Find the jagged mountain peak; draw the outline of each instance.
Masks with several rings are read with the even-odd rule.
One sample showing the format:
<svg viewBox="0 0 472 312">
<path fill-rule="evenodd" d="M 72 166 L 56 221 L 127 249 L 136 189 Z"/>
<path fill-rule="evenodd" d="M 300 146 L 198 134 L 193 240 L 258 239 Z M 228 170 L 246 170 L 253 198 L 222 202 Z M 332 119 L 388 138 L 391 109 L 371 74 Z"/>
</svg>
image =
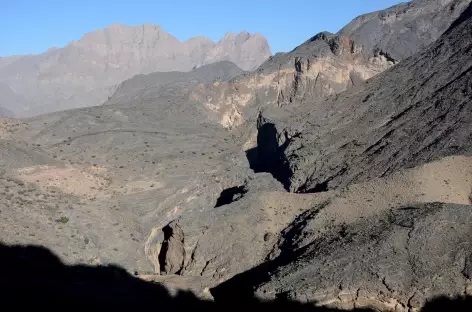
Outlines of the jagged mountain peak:
<svg viewBox="0 0 472 312">
<path fill-rule="evenodd" d="M 243 30 L 238 33 L 228 32 L 226 32 L 223 38 L 232 38 L 241 36 L 242 37 L 248 37 L 251 35 L 245 30 Z"/>
<path fill-rule="evenodd" d="M 171 41 L 175 43 L 179 43 L 179 40 L 167 32 L 163 30 L 161 26 L 152 24 L 146 24 L 135 26 L 128 26 L 123 24 L 115 23 L 105 28 L 86 33 L 78 42 L 79 44 L 87 46 L 95 44 L 104 44 L 108 45 L 121 44 L 126 44 L 141 43 L 139 44 L 153 43 L 157 41 Z"/>
<path fill-rule="evenodd" d="M 255 36 L 253 35 L 248 32 L 244 30 L 243 30 L 238 33 L 226 32 L 224 36 L 218 43 L 221 44 L 225 42 L 237 42 L 241 44 L 249 40 Z"/>
</svg>

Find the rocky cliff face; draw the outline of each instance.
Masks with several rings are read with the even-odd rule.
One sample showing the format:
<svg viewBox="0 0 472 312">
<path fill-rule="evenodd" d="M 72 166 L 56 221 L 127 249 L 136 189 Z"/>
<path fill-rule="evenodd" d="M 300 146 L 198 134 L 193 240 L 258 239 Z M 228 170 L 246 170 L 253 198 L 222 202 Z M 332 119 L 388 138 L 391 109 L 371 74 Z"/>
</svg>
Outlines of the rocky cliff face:
<svg viewBox="0 0 472 312">
<path fill-rule="evenodd" d="M 288 54 L 278 54 L 272 57 L 254 72 L 245 74 L 230 81 L 218 81 L 210 85 L 201 85 L 192 92 L 191 99 L 203 104 L 218 118 L 224 127 L 231 128 L 239 125 L 245 121 L 248 116 L 254 116 L 258 110 L 264 107 L 281 106 L 308 101 L 340 92 L 369 78 L 385 70 L 395 64 L 382 54 L 368 55 L 365 50 L 347 37 L 322 32 Z"/>
<path fill-rule="evenodd" d="M 262 64 L 258 70 L 236 78 L 228 82 L 217 82 L 212 85 L 202 85 L 192 94 L 192 98 L 210 109 L 224 127 L 231 128 L 239 125 L 265 107 L 282 106 L 310 101 L 323 97 L 339 93 L 376 75 L 416 52 L 419 48 L 435 41 L 461 13 L 470 1 L 455 0 L 443 1 L 420 1 L 401 4 L 389 9 L 361 16 L 357 18 L 341 30 L 338 34 L 320 33 L 290 52 L 277 54 Z"/>
<path fill-rule="evenodd" d="M 19 57 L 2 58 L 0 64 L 0 81 L 9 86 L 13 92 L 31 102 L 26 107 L 18 107 L 8 102 L 3 105 L 19 115 L 33 115 L 53 111 L 101 104 L 114 92 L 116 85 L 137 74 L 161 71 L 188 71 L 201 66 L 220 61 L 231 61 L 244 70 L 251 70 L 257 67 L 271 55 L 270 49 L 264 37 L 258 34 L 251 35 L 245 31 L 239 34 L 228 34 L 217 43 L 203 37 L 197 37 L 181 42 L 158 26 L 149 24 L 131 27 L 115 24 L 107 28 L 86 34 L 78 41 L 74 41 L 63 48 L 53 48 L 42 54 Z"/>
</svg>

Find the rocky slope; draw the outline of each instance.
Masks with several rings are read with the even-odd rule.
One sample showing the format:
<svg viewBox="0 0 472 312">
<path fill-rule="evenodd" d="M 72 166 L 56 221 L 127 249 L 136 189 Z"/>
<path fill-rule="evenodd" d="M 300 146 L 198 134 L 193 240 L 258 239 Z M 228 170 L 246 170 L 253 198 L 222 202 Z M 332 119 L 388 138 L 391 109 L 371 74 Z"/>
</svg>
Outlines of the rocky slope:
<svg viewBox="0 0 472 312">
<path fill-rule="evenodd" d="M 318 198 L 280 232 L 273 248 L 262 264 L 239 275 L 213 289 L 212 294 L 218 300 L 247 300 L 253 296 L 269 299 L 293 300 L 346 309 L 367 307 L 380 311 L 418 311 L 429 298 L 441 295 L 453 296 L 471 295 L 470 258 L 472 248 L 469 236 L 470 225 L 470 156 L 442 158 L 447 155 L 470 155 L 470 107 L 472 91 L 470 82 L 472 4 L 437 42 L 359 87 L 329 99 L 294 109 L 292 117 L 276 120 L 277 110 L 271 112 L 274 121 L 259 118 L 259 135 L 275 134 L 268 142 L 281 143 L 281 147 L 259 144 L 266 158 L 275 147 L 274 157 L 282 156 L 282 165 L 289 166 L 287 171 L 273 171 L 274 176 L 281 172 L 290 172 L 288 187 L 292 190 L 317 194 L 293 194 L 297 199 Z M 285 194 L 283 199 L 275 200 L 285 207 L 294 202 Z M 266 168 L 271 159 L 262 158 Z M 402 169 L 425 164 L 406 171 Z M 323 175 L 330 171 L 329 179 Z"/>
<path fill-rule="evenodd" d="M 197 106 L 189 106 L 185 99 L 176 98 L 174 93 L 165 98 L 166 90 L 176 88 L 175 84 L 163 85 L 158 99 L 146 96 L 132 81 L 123 84 L 109 105 L 66 111 L 18 121 L 5 120 L 0 141 L 3 146 L 0 164 L 2 171 L 0 186 L 2 197 L 2 241 L 9 243 L 39 243 L 49 248 L 62 257 L 65 262 L 117 263 L 132 272 L 160 272 L 159 258 L 162 228 L 181 215 L 194 216 L 214 208 L 222 190 L 244 184 L 253 174 L 249 168 L 244 152 L 232 142 L 230 135 L 208 119 L 205 109 Z M 185 74 L 180 74 L 182 84 L 195 80 L 204 81 L 241 72 L 233 63 L 223 62 L 205 66 Z M 154 74 L 135 77 L 139 86 L 153 85 L 158 89 Z M 266 179 L 274 180 L 267 174 Z"/>
<path fill-rule="evenodd" d="M 309 231 L 302 248 L 297 248 L 300 237 L 291 237 L 303 223 L 310 222 L 315 213 L 306 214 L 284 232 L 289 236 L 285 246 L 289 251 L 245 274 L 251 274 L 256 281 L 256 296 L 272 300 L 291 300 L 342 309 L 369 308 L 375 311 L 419 311 L 427 301 L 440 295 L 453 297 L 472 294 L 469 269 L 470 241 L 467 234 L 470 230 L 470 206 L 438 203 L 428 204 L 416 204 L 395 208 L 387 212 L 356 222 L 336 227 L 319 238 L 314 238 Z M 232 299 L 226 289 L 232 286 L 236 279 L 217 287 L 213 292 L 217 298 L 219 291 L 228 294 L 228 300 Z M 233 295 L 234 300 L 242 299 L 237 295 Z M 240 282 L 240 288 L 248 285 Z M 237 294 L 237 288 L 233 288 L 233 294 Z M 441 224 L 439 230 L 436 224 Z"/>
<path fill-rule="evenodd" d="M 416 0 L 408 3 L 403 3 L 389 9 L 364 15 L 357 18 L 336 34 L 322 33 L 316 35 L 289 53 L 278 53 L 261 65 L 258 70 L 235 78 L 232 81 L 210 85 L 202 85 L 191 94 L 193 99 L 213 110 L 224 127 L 232 128 L 257 115 L 257 111 L 265 107 L 290 105 L 307 102 L 330 95 L 336 94 L 360 83 L 382 72 L 417 51 L 421 47 L 435 41 L 461 13 L 470 1 L 457 0 L 431 1 Z"/>
<path fill-rule="evenodd" d="M 400 208 L 419 203 L 441 202 L 468 205 L 471 185 L 471 158 L 455 157 L 409 170 L 399 172 L 387 178 L 373 180 L 362 184 L 354 185 L 348 189 L 315 194 L 288 194 L 282 191 L 267 191 L 255 188 L 251 181 L 245 184 L 246 191 L 242 197 L 226 205 L 216 207 L 216 211 L 209 211 L 196 215 L 183 215 L 172 225 L 180 228 L 184 234 L 183 245 L 187 251 L 182 258 L 183 266 L 179 273 L 185 276 L 203 276 L 208 284 L 212 278 L 219 282 L 223 281 L 242 271 L 247 270 L 243 275 L 251 276 L 249 288 L 263 285 L 255 271 L 262 270 L 266 275 L 267 262 L 272 262 L 272 275 L 284 264 L 295 271 L 299 268 L 296 260 L 308 246 L 316 247 L 315 243 L 328 237 L 340 235 L 346 227 L 353 226 L 352 232 L 363 230 L 369 232 L 369 226 L 357 224 L 364 220 L 384 219 L 389 213 L 402 212 Z M 329 272 L 325 274 L 313 267 L 320 280 L 341 282 L 345 277 L 332 280 Z M 357 285 L 373 292 L 384 289 L 375 285 L 371 287 L 365 281 L 359 280 Z M 272 299 L 284 291 L 278 291 L 281 286 L 274 283 L 272 287 Z M 421 306 L 426 299 L 437 294 L 425 290 L 422 300 L 416 305 Z M 439 292 L 455 292 L 446 284 L 438 284 Z M 238 300 L 238 289 L 228 292 L 229 299 Z M 333 267 L 331 272 L 338 271 L 340 275 L 351 273 L 342 271 L 341 265 Z M 378 254 L 373 251 L 371 260 L 365 266 L 374 265 Z M 323 265 L 327 263 L 320 257 L 313 260 L 308 254 L 306 258 Z M 287 289 L 297 288 L 298 282 L 285 283 Z M 438 234 L 453 238 L 454 233 L 445 233 L 436 228 Z M 456 293 L 461 293 L 468 281 L 464 278 L 460 287 Z M 354 253 L 349 256 L 362 262 L 363 257 Z M 466 255 L 470 249 L 466 244 L 460 253 Z M 403 293 L 413 295 L 412 289 L 404 288 Z M 334 299 L 339 295 L 334 292 L 325 295 Z M 470 225 L 464 221 L 464 234 Z M 330 288 L 326 285 L 319 288 L 321 292 Z M 306 271 L 312 270 L 311 264 L 306 264 Z M 329 285 L 336 290 L 339 284 Z M 293 299 L 305 301 L 300 296 Z M 339 251 L 341 255 L 344 247 L 340 246 Z M 237 277 L 230 284 L 239 282 Z M 242 289 L 249 285 L 238 285 Z M 464 259 L 458 259 L 459 266 Z M 395 279 L 396 275 L 391 274 L 390 278 Z M 254 270 L 259 264 L 262 268 Z M 468 213 L 469 206 L 463 212 Z M 426 275 L 423 282 L 429 280 Z M 460 272 L 461 266 L 455 273 Z M 306 284 L 312 283 L 307 279 Z M 316 288 L 317 282 L 312 285 Z"/>
<path fill-rule="evenodd" d="M 436 1 L 424 0 L 415 0 L 396 5 L 388 9 L 359 16 L 339 31 L 339 35 L 351 37 L 354 41 L 370 50 L 375 50 L 384 52 L 396 62 L 406 58 L 417 52 L 422 48 L 437 40 L 450 25 L 461 13 L 468 5 L 471 1 L 455 0 Z"/>
<path fill-rule="evenodd" d="M 400 169 L 415 166 L 447 155 L 470 152 L 468 119 L 470 115 L 471 86 L 470 81 L 472 58 L 471 50 L 472 40 L 470 32 L 471 21 L 467 19 L 449 30 L 431 46 L 353 90 L 328 99 L 295 108 L 292 117 L 281 117 L 278 123 L 277 113 L 265 115 L 268 119 L 261 120 L 260 130 L 277 128 L 278 140 L 274 137 L 272 143 L 280 147 L 278 152 L 272 154 L 280 180 L 293 192 L 314 192 L 332 189 L 386 175 Z"/>
<path fill-rule="evenodd" d="M 0 82 L 6 84 L 13 92 L 27 101 L 27 105 L 19 106 L 14 103 L 7 102 L 2 105 L 21 116 L 27 116 L 54 111 L 101 104 L 113 93 L 116 85 L 137 74 L 146 74 L 159 71 L 188 71 L 194 68 L 220 61 L 231 61 L 243 69 L 251 70 L 257 67 L 271 55 L 270 49 L 264 37 L 259 34 L 250 34 L 244 31 L 238 34 L 227 33 L 219 42 L 215 43 L 205 37 L 197 37 L 181 42 L 156 25 L 147 25 L 129 27 L 117 24 L 113 24 L 107 28 L 86 34 L 78 41 L 74 41 L 63 48 L 52 48 L 41 54 L 2 58 L 0 64 Z"/>
</svg>

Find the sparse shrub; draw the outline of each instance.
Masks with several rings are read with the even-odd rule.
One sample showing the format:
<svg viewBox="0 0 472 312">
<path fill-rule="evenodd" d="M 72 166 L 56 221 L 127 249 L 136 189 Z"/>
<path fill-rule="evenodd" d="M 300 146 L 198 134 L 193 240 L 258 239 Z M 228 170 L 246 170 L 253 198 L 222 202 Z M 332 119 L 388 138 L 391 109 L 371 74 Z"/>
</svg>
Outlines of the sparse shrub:
<svg viewBox="0 0 472 312">
<path fill-rule="evenodd" d="M 69 219 L 69 218 L 63 216 L 58 219 L 54 221 L 56 221 L 56 222 L 64 224 L 68 223 Z"/>
</svg>

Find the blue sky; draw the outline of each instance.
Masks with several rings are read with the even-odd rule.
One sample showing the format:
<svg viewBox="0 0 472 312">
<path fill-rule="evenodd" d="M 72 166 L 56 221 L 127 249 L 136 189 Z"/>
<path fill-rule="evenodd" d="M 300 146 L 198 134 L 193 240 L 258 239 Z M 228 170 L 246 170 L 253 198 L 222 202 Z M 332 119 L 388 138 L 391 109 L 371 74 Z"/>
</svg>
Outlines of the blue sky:
<svg viewBox="0 0 472 312">
<path fill-rule="evenodd" d="M 53 46 L 61 47 L 73 40 L 78 40 L 84 33 L 105 27 L 113 23 L 120 23 L 128 25 L 139 25 L 145 23 L 159 24 L 165 30 L 181 40 L 198 35 L 204 35 L 215 41 L 222 37 L 227 31 L 236 32 L 243 30 L 262 33 L 268 40 L 273 53 L 288 51 L 318 32 L 325 30 L 335 32 L 355 17 L 361 14 L 392 6 L 402 0 L 237 0 L 231 1 L 221 0 L 59 0 L 0 0 L 0 6 L 2 10 L 0 21 L 0 56 L 34 53 L 41 53 Z"/>
</svg>

